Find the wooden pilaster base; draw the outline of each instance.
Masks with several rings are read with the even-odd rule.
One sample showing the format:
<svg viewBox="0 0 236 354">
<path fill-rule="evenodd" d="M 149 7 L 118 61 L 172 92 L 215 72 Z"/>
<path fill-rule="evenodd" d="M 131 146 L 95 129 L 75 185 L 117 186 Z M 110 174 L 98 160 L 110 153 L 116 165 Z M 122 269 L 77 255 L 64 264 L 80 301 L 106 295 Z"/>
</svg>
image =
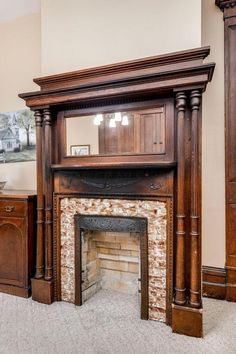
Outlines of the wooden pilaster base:
<svg viewBox="0 0 236 354">
<path fill-rule="evenodd" d="M 32 288 L 32 299 L 38 302 L 46 304 L 51 304 L 54 300 L 53 286 L 53 282 L 51 281 L 47 281 L 43 279 L 37 279 L 33 278 L 32 280 L 31 278 Z"/>
<path fill-rule="evenodd" d="M 236 302 L 236 268 L 226 266 L 226 299 L 227 301 L 231 301 Z"/>
<path fill-rule="evenodd" d="M 172 304 L 172 332 L 177 333 L 194 337 L 198 337 L 199 338 L 203 337 L 203 330 L 202 313 L 202 309 L 194 309 L 189 307 L 179 306 L 175 304 Z"/>
</svg>

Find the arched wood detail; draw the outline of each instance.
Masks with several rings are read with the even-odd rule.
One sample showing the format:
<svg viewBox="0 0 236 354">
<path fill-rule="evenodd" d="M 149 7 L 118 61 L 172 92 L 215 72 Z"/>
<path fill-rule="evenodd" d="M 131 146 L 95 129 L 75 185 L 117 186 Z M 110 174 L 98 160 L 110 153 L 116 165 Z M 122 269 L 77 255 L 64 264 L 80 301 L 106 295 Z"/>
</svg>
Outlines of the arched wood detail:
<svg viewBox="0 0 236 354">
<path fill-rule="evenodd" d="M 24 269 L 23 262 L 24 258 L 23 251 L 23 236 L 21 228 L 22 226 L 22 220 L 18 219 L 17 218 L 16 223 L 12 222 L 8 222 L 4 221 L 0 223 L 0 247 L 2 255 L 0 259 L 0 283 L 10 283 L 16 286 L 23 284 L 24 278 Z M 11 257 L 7 256 L 11 253 Z"/>
</svg>

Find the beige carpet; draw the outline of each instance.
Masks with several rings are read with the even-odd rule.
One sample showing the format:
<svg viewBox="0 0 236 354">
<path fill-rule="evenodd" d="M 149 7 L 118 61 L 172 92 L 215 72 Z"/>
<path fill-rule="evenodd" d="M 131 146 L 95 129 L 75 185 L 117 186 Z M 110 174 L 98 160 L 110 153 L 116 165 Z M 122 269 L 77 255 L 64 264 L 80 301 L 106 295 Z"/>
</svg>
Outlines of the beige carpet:
<svg viewBox="0 0 236 354">
<path fill-rule="evenodd" d="M 131 295 L 126 295 L 110 291 L 102 290 L 80 308 L 68 303 L 55 303 L 50 306 L 44 305 L 34 302 L 30 299 L 24 299 L 0 293 L 0 353 L 7 354 L 30 353 L 35 354 L 94 353 L 98 354 L 113 353 L 141 354 L 162 353 L 180 354 L 200 353 L 209 354 L 214 353 L 227 354 L 236 353 L 236 303 L 206 299 L 204 301 L 204 325 L 205 339 L 198 339 L 172 334 L 171 329 L 164 324 L 152 321 L 140 321 L 139 316 L 139 311 L 136 298 Z"/>
</svg>

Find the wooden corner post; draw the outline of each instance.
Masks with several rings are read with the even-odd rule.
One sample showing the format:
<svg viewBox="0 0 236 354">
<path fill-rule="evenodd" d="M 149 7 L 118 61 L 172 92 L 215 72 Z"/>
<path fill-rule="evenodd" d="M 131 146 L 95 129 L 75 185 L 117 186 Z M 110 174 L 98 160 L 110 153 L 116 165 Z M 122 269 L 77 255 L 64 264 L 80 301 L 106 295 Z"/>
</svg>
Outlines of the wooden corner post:
<svg viewBox="0 0 236 354">
<path fill-rule="evenodd" d="M 176 96 L 177 139 L 177 172 L 176 195 L 176 231 L 175 246 L 176 250 L 175 265 L 175 287 L 174 302 L 172 306 L 172 328 L 174 332 L 197 337 L 202 337 L 203 333 L 202 314 L 201 287 L 201 180 L 201 116 L 200 112 L 201 96 L 201 90 L 197 89 L 187 92 L 178 92 Z"/>
<path fill-rule="evenodd" d="M 37 209 L 38 213 L 37 228 L 37 255 L 36 274 L 34 279 L 32 279 L 32 299 L 47 304 L 53 303 L 53 266 L 52 243 L 52 197 L 53 193 L 51 168 L 52 160 L 52 141 L 51 126 L 52 124 L 51 113 L 49 109 L 45 109 L 42 111 L 35 111 L 36 125 L 37 153 L 37 184 L 38 204 Z"/>
</svg>

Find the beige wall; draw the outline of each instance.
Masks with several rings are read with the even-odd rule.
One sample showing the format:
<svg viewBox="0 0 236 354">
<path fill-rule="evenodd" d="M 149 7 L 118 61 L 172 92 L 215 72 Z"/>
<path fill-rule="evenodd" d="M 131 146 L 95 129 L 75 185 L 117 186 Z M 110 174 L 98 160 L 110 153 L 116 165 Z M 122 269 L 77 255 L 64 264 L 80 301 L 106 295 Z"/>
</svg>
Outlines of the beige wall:
<svg viewBox="0 0 236 354">
<path fill-rule="evenodd" d="M 167 1 L 159 0 L 101 0 L 97 1 L 91 0 L 59 0 L 55 1 L 49 0 L 41 0 L 42 22 L 42 74 L 49 74 L 72 70 L 131 59 L 197 47 L 201 46 L 201 0 L 171 0 Z"/>
<path fill-rule="evenodd" d="M 216 66 L 213 79 L 209 85 L 203 99 L 203 201 L 203 264 L 213 266 L 223 267 L 225 262 L 225 217 L 224 160 L 224 29 L 222 12 L 216 7 L 213 0 L 202 0 L 202 45 L 211 45 L 211 54 L 206 60 L 216 62 Z"/>
<path fill-rule="evenodd" d="M 40 14 L 36 13 L 22 17 L 10 22 L 0 24 L 0 81 L 1 85 L 0 106 L 0 112 L 4 112 L 13 111 L 25 107 L 23 101 L 17 97 L 19 92 L 30 91 L 36 88 L 32 81 L 33 77 L 40 75 L 41 69 L 41 59 L 40 55 L 41 49 L 40 40 L 41 36 L 40 29 Z M 23 162 L 21 163 L 9 163 L 0 165 L 0 180 L 7 180 L 7 184 L 6 188 L 21 189 L 35 189 L 36 180 L 35 162 Z"/>
</svg>

